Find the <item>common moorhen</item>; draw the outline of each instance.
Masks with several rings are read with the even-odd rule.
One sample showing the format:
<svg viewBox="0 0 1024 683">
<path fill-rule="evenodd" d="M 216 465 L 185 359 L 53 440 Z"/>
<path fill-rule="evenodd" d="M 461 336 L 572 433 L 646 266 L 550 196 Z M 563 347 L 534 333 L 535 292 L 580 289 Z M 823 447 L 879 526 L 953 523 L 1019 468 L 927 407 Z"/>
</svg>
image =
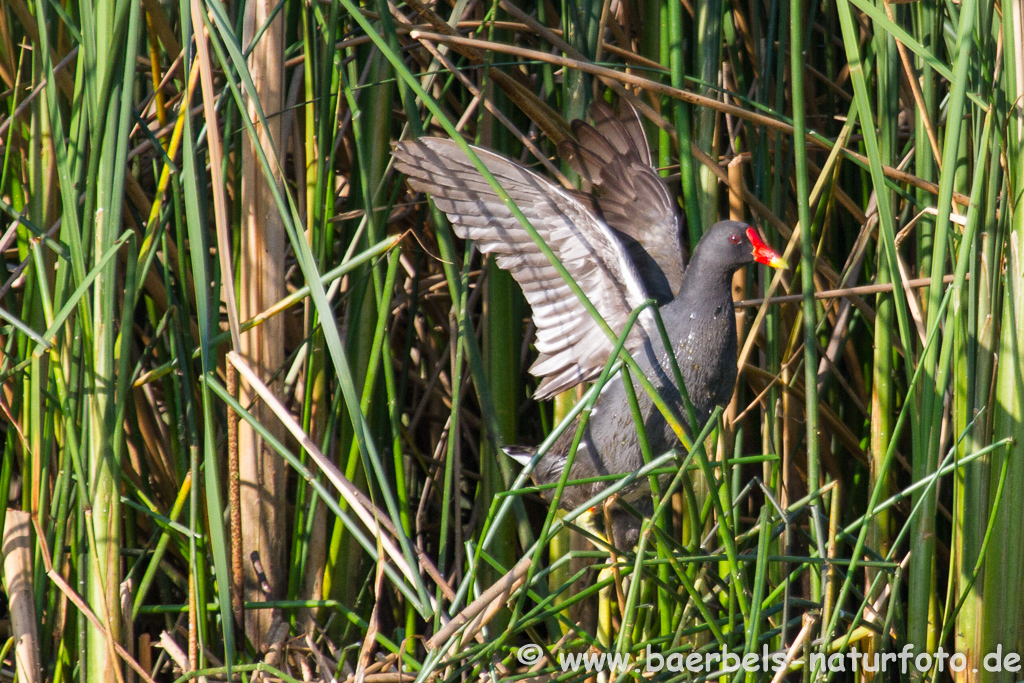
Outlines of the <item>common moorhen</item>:
<svg viewBox="0 0 1024 683">
<path fill-rule="evenodd" d="M 751 226 L 729 220 L 716 223 L 699 241 L 688 267 L 683 271 L 679 220 L 670 193 L 653 166 L 638 117 L 630 108 L 615 115 L 602 103 L 592 108 L 595 126 L 576 120 L 572 127 L 578 140 L 561 142 L 558 152 L 598 190 L 597 198 L 564 189 L 492 151 L 473 149 L 588 297 L 614 332 L 621 333 L 631 312 L 649 298 L 656 298 L 688 393 L 701 425 L 707 420 L 714 407 L 730 400 L 737 374 L 735 320 L 730 277 L 739 268 L 754 261 L 779 268 L 786 265 Z M 529 371 L 542 379 L 534 398 L 545 399 L 600 374 L 614 346 L 506 206 L 454 142 L 439 137 L 400 142 L 395 148 L 396 166 L 415 190 L 429 192 L 460 237 L 474 240 L 481 252 L 495 254 L 499 267 L 511 271 L 532 307 L 539 357 Z M 644 464 L 623 381 L 614 378 L 604 387 L 592 411 L 570 471 L 570 481 L 636 471 Z M 625 346 L 666 403 L 685 415 L 668 357 L 650 311 L 644 311 L 629 334 Z M 645 391 L 637 385 L 635 390 L 652 452 L 658 455 L 678 445 L 677 437 Z M 533 479 L 540 485 L 559 481 L 576 430 L 569 428 L 533 469 Z M 626 549 L 635 543 L 640 526 L 634 517 L 620 509 L 612 514 L 615 544 Z M 565 486 L 559 505 L 566 509 L 576 508 L 607 486 L 606 482 Z M 648 482 L 638 480 L 632 488 L 619 495 L 649 514 Z M 504 451 L 524 464 L 530 461 L 537 449 L 513 446 Z"/>
</svg>

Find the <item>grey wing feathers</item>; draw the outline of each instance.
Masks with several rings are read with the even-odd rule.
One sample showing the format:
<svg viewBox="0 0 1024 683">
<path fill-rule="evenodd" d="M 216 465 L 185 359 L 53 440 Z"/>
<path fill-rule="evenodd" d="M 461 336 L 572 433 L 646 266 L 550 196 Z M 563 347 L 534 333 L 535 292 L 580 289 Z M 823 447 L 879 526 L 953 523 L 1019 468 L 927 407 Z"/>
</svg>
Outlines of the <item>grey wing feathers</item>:
<svg viewBox="0 0 1024 683">
<path fill-rule="evenodd" d="M 572 125 L 577 140 L 563 140 L 558 147 L 560 156 L 582 177 L 598 189 L 597 203 L 604 219 L 618 234 L 643 278 L 647 292 L 663 305 L 678 293 L 683 271 L 683 257 L 680 239 L 680 224 L 674 201 L 662 178 L 652 166 L 650 153 L 638 115 L 627 102 L 622 102 L 617 115 L 603 101 L 595 101 L 591 108 L 594 126 L 575 120 Z"/>
<path fill-rule="evenodd" d="M 500 267 L 509 271 L 519 283 L 533 309 L 539 356 L 530 371 L 543 379 L 534 397 L 545 399 L 599 375 L 614 346 L 503 202 L 455 143 L 447 139 L 423 138 L 399 143 L 395 148 L 396 169 L 408 176 L 410 187 L 430 193 L 437 207 L 447 214 L 458 236 L 475 241 L 481 252 L 494 254 Z M 609 228 L 576 197 L 543 178 L 494 153 L 474 148 L 478 156 L 542 237 L 613 330 L 620 334 L 631 311 L 648 297 L 632 262 Z M 626 345 L 631 350 L 638 348 L 646 333 L 634 328 Z M 649 330 L 654 330 L 651 314 L 644 312 L 639 322 Z"/>
</svg>

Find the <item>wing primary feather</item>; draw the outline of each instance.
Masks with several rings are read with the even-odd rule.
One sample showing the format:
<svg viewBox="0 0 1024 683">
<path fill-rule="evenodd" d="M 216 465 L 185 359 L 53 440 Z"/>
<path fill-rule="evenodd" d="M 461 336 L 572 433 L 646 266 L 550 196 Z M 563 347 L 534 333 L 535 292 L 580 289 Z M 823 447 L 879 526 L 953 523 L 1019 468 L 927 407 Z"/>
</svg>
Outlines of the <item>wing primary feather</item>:
<svg viewBox="0 0 1024 683">
<path fill-rule="evenodd" d="M 651 163 L 651 157 L 638 114 L 628 102 L 621 101 L 617 115 L 605 102 L 595 101 L 591 108 L 594 126 L 576 120 L 572 126 L 576 140 L 563 140 L 558 144 L 559 155 L 581 176 L 597 189 L 597 209 L 626 248 L 643 278 L 646 290 L 662 304 L 667 303 L 678 293 L 683 271 L 683 253 L 680 239 L 681 225 L 674 200 L 665 183 Z"/>
</svg>

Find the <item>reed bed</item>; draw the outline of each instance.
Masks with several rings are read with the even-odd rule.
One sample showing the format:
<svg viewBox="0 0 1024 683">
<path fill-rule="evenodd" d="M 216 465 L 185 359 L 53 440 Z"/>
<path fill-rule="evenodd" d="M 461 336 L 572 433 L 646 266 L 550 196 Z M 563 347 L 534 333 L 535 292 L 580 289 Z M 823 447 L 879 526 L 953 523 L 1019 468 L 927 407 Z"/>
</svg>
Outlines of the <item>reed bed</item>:
<svg viewBox="0 0 1024 683">
<path fill-rule="evenodd" d="M 6 0 L 0 8 L 0 250 L 6 270 L 0 280 L 0 510 L 6 614 L 0 622 L 0 679 L 26 681 L 232 680 L 442 681 L 547 679 L 1017 681 L 1024 647 L 1024 468 L 1019 451 L 1024 425 L 1024 3 L 928 0 L 500 2 L 171 2 Z M 735 281 L 742 367 L 735 398 L 687 448 L 653 457 L 641 474 L 667 472 L 639 547 L 608 552 L 579 514 L 555 514 L 499 447 L 540 443 L 570 422 L 583 390 L 535 403 L 529 310 L 512 278 L 457 238 L 426 197 L 414 195 L 392 168 L 392 143 L 430 133 L 487 146 L 571 186 L 578 181 L 555 157 L 555 145 L 595 99 L 629 100 L 640 110 L 655 157 L 685 214 L 688 247 L 719 217 L 755 222 L 791 266 L 776 275 L 753 270 Z M 686 656 L 725 652 L 767 663 L 747 670 L 679 670 Z M 853 667 L 852 651 L 865 654 L 912 652 L 919 664 L 876 673 Z M 579 653 L 629 656 L 599 673 L 562 664 Z"/>
</svg>

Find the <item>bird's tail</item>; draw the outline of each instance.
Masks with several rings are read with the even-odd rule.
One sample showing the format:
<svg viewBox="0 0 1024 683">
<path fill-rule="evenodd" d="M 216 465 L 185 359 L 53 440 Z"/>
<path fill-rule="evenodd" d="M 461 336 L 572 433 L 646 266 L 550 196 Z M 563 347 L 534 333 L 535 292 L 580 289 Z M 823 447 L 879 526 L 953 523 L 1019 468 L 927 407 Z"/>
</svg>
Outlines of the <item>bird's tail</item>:
<svg viewBox="0 0 1024 683">
<path fill-rule="evenodd" d="M 515 445 L 510 445 L 502 448 L 505 454 L 522 465 L 528 465 L 536 453 L 537 448 Z"/>
</svg>

